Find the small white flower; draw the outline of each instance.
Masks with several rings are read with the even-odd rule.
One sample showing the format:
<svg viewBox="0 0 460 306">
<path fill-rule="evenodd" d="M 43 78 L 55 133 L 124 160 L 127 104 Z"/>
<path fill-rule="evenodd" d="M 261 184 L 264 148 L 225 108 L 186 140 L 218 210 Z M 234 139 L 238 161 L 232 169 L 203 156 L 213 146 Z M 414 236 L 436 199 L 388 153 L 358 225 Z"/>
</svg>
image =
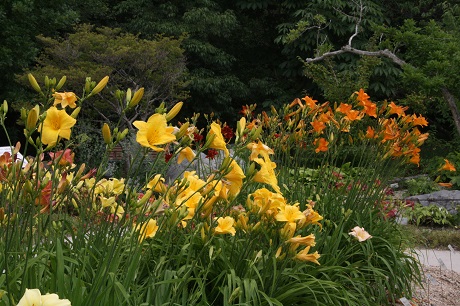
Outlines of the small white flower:
<svg viewBox="0 0 460 306">
<path fill-rule="evenodd" d="M 357 226 L 355 226 L 349 234 L 357 238 L 359 242 L 362 242 L 368 239 L 372 238 L 372 237 L 368 232 L 364 230 L 364 228 Z"/>
</svg>

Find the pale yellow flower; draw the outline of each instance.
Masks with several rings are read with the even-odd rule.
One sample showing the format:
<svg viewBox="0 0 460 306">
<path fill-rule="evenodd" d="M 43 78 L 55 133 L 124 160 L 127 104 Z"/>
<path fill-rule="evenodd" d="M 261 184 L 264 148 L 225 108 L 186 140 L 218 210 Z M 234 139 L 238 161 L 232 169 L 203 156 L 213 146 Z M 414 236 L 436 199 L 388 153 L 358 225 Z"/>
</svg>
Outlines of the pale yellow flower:
<svg viewBox="0 0 460 306">
<path fill-rule="evenodd" d="M 349 235 L 353 236 L 357 238 L 359 242 L 362 242 L 368 239 L 372 238 L 372 236 L 366 231 L 365 231 L 363 227 L 355 226 L 349 234 Z"/>
<path fill-rule="evenodd" d="M 236 233 L 236 229 L 234 227 L 235 220 L 231 217 L 229 216 L 225 216 L 227 217 L 219 217 L 217 220 L 218 225 L 215 229 L 215 233 L 218 234 L 231 234 L 233 237 Z"/>
<path fill-rule="evenodd" d="M 41 134 L 41 142 L 47 145 L 54 146 L 58 141 L 60 136 L 61 137 L 66 139 L 70 139 L 71 132 L 71 128 L 76 124 L 76 120 L 66 113 L 65 110 L 59 110 L 53 106 L 47 110 L 45 119 L 42 125 L 40 125 L 39 130 Z"/>
<path fill-rule="evenodd" d="M 41 295 L 40 289 L 26 289 L 25 293 L 16 306 L 71 306 L 71 302 L 66 299 L 59 299 L 59 296 L 56 294 L 49 294 Z"/>
<path fill-rule="evenodd" d="M 139 130 L 136 136 L 136 141 L 142 146 L 150 148 L 155 151 L 159 152 L 165 150 L 158 146 L 172 142 L 176 140 L 176 137 L 173 133 L 175 128 L 171 126 L 167 126 L 167 122 L 165 116 L 160 114 L 153 114 L 148 120 L 147 122 L 141 121 L 136 121 L 132 124 Z"/>
</svg>

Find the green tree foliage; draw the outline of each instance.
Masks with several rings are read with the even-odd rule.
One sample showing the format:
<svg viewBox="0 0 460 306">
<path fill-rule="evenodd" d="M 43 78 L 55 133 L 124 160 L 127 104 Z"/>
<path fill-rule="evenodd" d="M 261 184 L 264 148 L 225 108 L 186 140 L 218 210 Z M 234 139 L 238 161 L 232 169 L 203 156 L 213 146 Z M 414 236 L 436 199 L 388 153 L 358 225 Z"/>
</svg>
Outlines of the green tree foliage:
<svg viewBox="0 0 460 306">
<path fill-rule="evenodd" d="M 426 114 L 436 126 L 440 136 L 451 138 L 457 136 L 460 131 L 458 110 L 460 106 L 458 102 L 460 91 L 458 87 L 460 60 L 460 30 L 458 26 L 460 19 L 460 7 L 456 6 L 446 7 L 442 20 L 438 21 L 418 22 L 410 19 L 405 21 L 401 27 L 393 28 L 380 27 L 378 31 L 383 34 L 386 39 L 382 42 L 382 46 L 393 50 L 410 65 L 405 65 L 400 89 L 406 96 L 403 101 L 414 109 Z M 454 132 L 456 127 L 459 132 Z"/>
<path fill-rule="evenodd" d="M 39 51 L 39 49 L 35 36 L 39 34 L 52 35 L 56 35 L 60 31 L 69 29 L 77 20 L 78 16 L 77 12 L 67 5 L 65 0 L 58 0 L 54 1 L 46 0 L 4 0 L 0 2 L 0 66 L 0 94 L 3 98 L 7 98 L 17 95 L 17 88 L 14 82 L 14 75 L 30 65 Z"/>
<path fill-rule="evenodd" d="M 295 97 L 305 84 L 305 80 L 295 79 L 288 80 L 282 72 L 284 69 L 279 66 L 283 61 L 282 46 L 272 44 L 277 34 L 276 27 L 280 17 L 285 16 L 278 2 L 272 1 L 251 6 L 251 1 L 225 1 L 221 0 L 207 1 L 155 1 L 127 0 L 118 2 L 114 8 L 119 26 L 133 33 L 140 33 L 142 37 L 148 38 L 159 33 L 177 37 L 186 33 L 188 38 L 184 40 L 183 46 L 186 51 L 187 65 L 190 72 L 189 79 L 190 99 L 187 104 L 194 107 L 188 111 L 199 112 L 216 112 L 225 122 L 235 118 L 242 105 L 256 103 L 266 106 L 287 101 Z"/>
<path fill-rule="evenodd" d="M 186 97 L 184 78 L 186 74 L 184 51 L 180 46 L 181 40 L 161 36 L 157 36 L 152 40 L 141 39 L 132 34 L 122 33 L 120 29 L 113 29 L 104 27 L 93 30 L 91 26 L 85 25 L 78 28 L 76 32 L 61 40 L 40 36 L 40 41 L 45 45 L 44 50 L 37 60 L 38 65 L 32 72 L 39 79 L 43 79 L 46 75 L 54 77 L 66 76 L 72 81 L 66 84 L 66 90 L 78 93 L 79 84 L 89 75 L 93 75 L 93 80 L 98 81 L 106 75 L 111 76 L 107 93 L 100 94 L 100 100 L 86 106 L 92 110 L 87 112 L 83 108 L 82 115 L 91 120 L 117 121 L 122 118 L 124 125 L 129 127 L 134 120 L 145 120 L 152 110 L 162 102 L 172 102 Z M 124 107 L 119 104 L 125 102 L 114 99 L 113 94 L 120 90 L 131 88 L 134 92 L 140 88 L 142 83 L 145 88 L 144 96 L 141 103 L 129 114 L 122 112 Z M 123 94 L 118 93 L 118 97 L 123 98 Z"/>
</svg>

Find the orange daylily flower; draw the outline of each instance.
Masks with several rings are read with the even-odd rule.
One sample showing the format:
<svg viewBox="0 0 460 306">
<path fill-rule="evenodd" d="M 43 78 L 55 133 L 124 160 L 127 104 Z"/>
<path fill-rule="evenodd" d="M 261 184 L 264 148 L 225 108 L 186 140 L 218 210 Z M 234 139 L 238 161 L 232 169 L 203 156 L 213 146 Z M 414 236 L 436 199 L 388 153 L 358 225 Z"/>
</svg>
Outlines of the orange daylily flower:
<svg viewBox="0 0 460 306">
<path fill-rule="evenodd" d="M 390 108 L 389 112 L 390 116 L 392 114 L 396 114 L 399 116 L 397 117 L 404 116 L 405 114 L 405 110 L 409 109 L 407 108 L 409 107 L 404 107 L 396 105 L 394 102 L 392 102 L 387 106 Z"/>
<path fill-rule="evenodd" d="M 314 100 L 308 96 L 305 96 L 305 97 L 301 99 L 304 100 L 307 106 L 313 109 L 314 108 L 316 107 L 316 103 L 319 101 L 315 100 Z"/>
<path fill-rule="evenodd" d="M 368 101 L 363 101 L 359 104 L 365 108 L 361 111 L 365 114 L 366 114 L 371 117 L 377 118 L 377 107 L 375 103 Z"/>
<path fill-rule="evenodd" d="M 327 151 L 328 150 L 328 146 L 329 142 L 324 138 L 320 138 L 318 139 L 314 139 L 316 140 L 312 143 L 314 144 L 316 148 L 315 151 L 316 153 L 323 152 Z"/>
<path fill-rule="evenodd" d="M 438 183 L 439 186 L 447 188 L 450 188 L 454 185 L 451 183 L 443 183 L 442 182 Z"/>
<path fill-rule="evenodd" d="M 369 139 L 371 139 L 375 138 L 375 131 L 372 127 L 368 126 L 367 128 L 365 137 Z"/>
<path fill-rule="evenodd" d="M 346 116 L 343 118 L 349 121 L 361 120 L 362 116 L 361 112 L 360 112 L 356 110 L 350 110 L 346 112 Z"/>
<path fill-rule="evenodd" d="M 441 170 L 452 171 L 452 172 L 456 171 L 456 170 L 455 166 L 449 161 L 450 160 L 444 159 L 445 163 L 440 169 Z"/>
<path fill-rule="evenodd" d="M 337 108 L 336 111 L 340 112 L 344 114 L 345 114 L 350 111 L 351 111 L 353 106 L 349 104 L 345 103 L 341 103 Z"/>
<path fill-rule="evenodd" d="M 315 120 L 311 122 L 310 123 L 314 129 L 316 133 L 321 133 L 326 127 L 325 123 L 319 120 Z"/>
<path fill-rule="evenodd" d="M 366 94 L 362 88 L 357 92 L 354 93 L 357 94 L 357 100 L 362 103 L 362 102 L 367 101 L 371 98 L 370 97 L 367 93 Z"/>
<path fill-rule="evenodd" d="M 414 113 L 414 115 L 412 115 L 413 121 L 413 125 L 416 126 L 420 125 L 421 126 L 428 126 L 428 121 L 427 123 L 426 119 L 422 116 L 417 117 Z"/>
</svg>

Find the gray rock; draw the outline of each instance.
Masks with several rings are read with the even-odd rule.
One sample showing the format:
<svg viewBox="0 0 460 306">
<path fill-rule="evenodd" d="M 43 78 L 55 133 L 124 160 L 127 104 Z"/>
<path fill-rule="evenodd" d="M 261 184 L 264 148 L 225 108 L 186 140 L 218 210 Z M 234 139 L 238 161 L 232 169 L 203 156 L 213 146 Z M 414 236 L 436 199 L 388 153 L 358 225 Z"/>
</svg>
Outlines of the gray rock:
<svg viewBox="0 0 460 306">
<path fill-rule="evenodd" d="M 219 154 L 213 159 L 206 158 L 206 154 L 200 153 L 191 163 L 184 159 L 181 164 L 177 164 L 177 157 L 173 160 L 171 162 L 165 174 L 165 182 L 170 185 L 176 178 L 182 177 L 185 171 L 196 171 L 199 177 L 204 178 L 208 176 L 213 172 L 219 169 L 225 157 L 224 152 L 219 150 Z M 234 157 L 240 166 L 244 169 L 240 158 Z M 230 156 L 234 156 L 234 151 L 230 149 Z"/>
<path fill-rule="evenodd" d="M 424 206 L 428 206 L 432 204 L 442 207 L 446 208 L 450 213 L 455 214 L 457 213 L 457 206 L 460 206 L 460 190 L 443 190 L 437 191 L 432 193 L 426 194 L 407 197 L 406 200 L 409 200 L 417 202 Z"/>
</svg>

